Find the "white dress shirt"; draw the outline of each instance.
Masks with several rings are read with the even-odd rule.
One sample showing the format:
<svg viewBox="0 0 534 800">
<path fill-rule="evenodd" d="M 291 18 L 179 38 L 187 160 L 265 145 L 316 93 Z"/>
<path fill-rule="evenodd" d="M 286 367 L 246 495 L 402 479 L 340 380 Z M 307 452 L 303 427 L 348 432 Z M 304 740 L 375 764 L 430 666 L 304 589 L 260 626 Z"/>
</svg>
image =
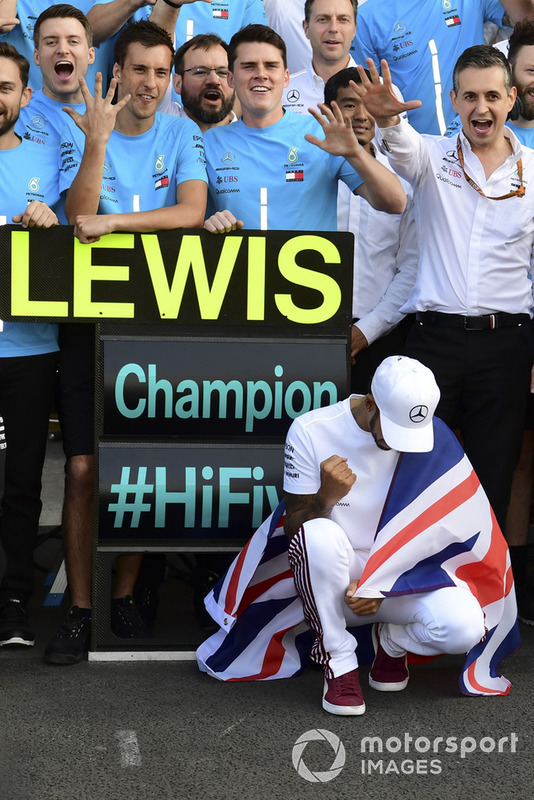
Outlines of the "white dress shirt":
<svg viewBox="0 0 534 800">
<path fill-rule="evenodd" d="M 405 181 L 401 181 L 408 198 L 407 206 L 403 214 L 397 215 L 377 211 L 363 198 L 350 192 L 345 184 L 339 183 L 338 194 L 338 230 L 352 231 L 355 235 L 354 255 L 353 305 L 352 310 L 353 318 L 359 319 L 357 326 L 365 336 L 369 344 L 387 333 L 399 323 L 405 315 L 399 310 L 405 303 L 414 284 L 417 270 L 419 248 L 417 239 L 411 189 Z M 378 161 L 390 169 L 387 158 L 375 149 L 375 155 Z"/>
<path fill-rule="evenodd" d="M 416 283 L 402 311 L 406 313 L 429 310 L 475 316 L 501 311 L 511 313 L 530 313 L 532 302 L 531 265 L 534 240 L 534 151 L 522 147 L 512 131 L 505 127 L 505 135 L 512 145 L 513 153 L 486 179 L 483 167 L 463 133 L 459 134 L 467 172 L 488 197 L 481 196 L 465 179 L 457 154 L 457 137 L 451 138 L 420 134 L 402 119 L 399 125 L 379 130 L 383 146 L 395 171 L 413 186 L 417 225 L 420 235 L 420 257 Z M 523 163 L 523 181 L 527 195 L 503 200 L 488 199 L 503 195 L 519 187 L 517 167 L 520 156 Z"/>
<path fill-rule="evenodd" d="M 290 83 L 284 90 L 282 102 L 285 109 L 296 113 L 307 114 L 310 107 L 317 109 L 317 103 L 324 103 L 324 90 L 325 84 L 323 78 L 316 74 L 313 68 L 313 64 L 311 62 L 308 67 L 294 74 L 290 75 Z M 354 67 L 357 65 L 351 56 L 345 68 Z"/>
</svg>

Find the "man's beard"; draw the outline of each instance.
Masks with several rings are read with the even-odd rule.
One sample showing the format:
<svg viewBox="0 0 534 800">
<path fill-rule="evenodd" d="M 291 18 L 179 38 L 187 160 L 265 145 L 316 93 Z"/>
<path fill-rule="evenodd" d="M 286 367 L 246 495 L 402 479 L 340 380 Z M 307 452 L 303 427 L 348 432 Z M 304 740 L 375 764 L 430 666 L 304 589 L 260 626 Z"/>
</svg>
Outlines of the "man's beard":
<svg viewBox="0 0 534 800">
<path fill-rule="evenodd" d="M 534 92 L 534 85 L 526 85 L 515 82 L 514 83 L 517 89 L 518 97 L 520 101 L 519 111 L 520 109 L 520 116 L 524 119 L 529 121 L 534 120 L 534 100 L 528 95 L 532 92 Z"/>
<path fill-rule="evenodd" d="M 197 96 L 189 93 L 182 86 L 182 92 L 181 97 L 183 107 L 190 116 L 205 124 L 217 124 L 227 117 L 233 107 L 235 99 L 235 92 L 227 100 L 223 94 L 221 94 L 222 104 L 220 110 L 212 110 L 203 108 Z M 201 93 L 203 95 L 206 90 Z"/>
<path fill-rule="evenodd" d="M 0 115 L 0 137 L 14 129 L 15 125 L 19 118 L 19 113 L 21 112 L 13 113 L 12 112 L 8 115 Z"/>
</svg>

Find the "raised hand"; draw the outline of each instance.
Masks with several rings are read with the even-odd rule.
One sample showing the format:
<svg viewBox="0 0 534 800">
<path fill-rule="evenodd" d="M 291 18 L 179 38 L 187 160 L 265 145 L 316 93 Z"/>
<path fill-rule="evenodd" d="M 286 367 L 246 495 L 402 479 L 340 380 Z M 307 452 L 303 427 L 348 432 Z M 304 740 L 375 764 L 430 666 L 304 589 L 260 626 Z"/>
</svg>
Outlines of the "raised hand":
<svg viewBox="0 0 534 800">
<path fill-rule="evenodd" d="M 322 127 L 325 136 L 323 140 L 311 134 L 306 134 L 305 139 L 330 154 L 347 158 L 356 154 L 361 147 L 354 133 L 350 119 L 344 118 L 339 106 L 333 101 L 330 107 L 325 104 L 319 104 L 320 113 L 313 108 L 309 108 L 310 113 Z"/>
<path fill-rule="evenodd" d="M 386 127 L 396 123 L 398 116 L 405 112 L 418 108 L 423 104 L 418 99 L 402 103 L 394 93 L 390 70 L 386 60 L 381 60 L 382 80 L 372 59 L 367 59 L 366 64 L 370 74 L 370 80 L 361 64 L 357 66 L 361 81 L 360 85 L 351 81 L 350 86 L 358 95 L 364 104 L 367 110 L 375 119 L 380 127 Z"/>
<path fill-rule="evenodd" d="M 114 129 L 117 115 L 132 97 L 129 93 L 116 104 L 112 103 L 115 93 L 117 82 L 114 77 L 110 82 L 109 88 L 105 96 L 102 95 L 102 73 L 98 72 L 95 79 L 95 93 L 93 98 L 84 78 L 80 78 L 80 87 L 86 107 L 86 111 L 83 115 L 71 107 L 65 107 L 61 109 L 70 116 L 85 135 L 87 141 L 102 141 L 107 143 Z"/>
<path fill-rule="evenodd" d="M 320 464 L 320 475 L 321 485 L 317 493 L 317 495 L 326 507 L 332 507 L 344 497 L 348 494 L 356 480 L 356 476 L 348 465 L 347 459 L 334 454 Z"/>
</svg>

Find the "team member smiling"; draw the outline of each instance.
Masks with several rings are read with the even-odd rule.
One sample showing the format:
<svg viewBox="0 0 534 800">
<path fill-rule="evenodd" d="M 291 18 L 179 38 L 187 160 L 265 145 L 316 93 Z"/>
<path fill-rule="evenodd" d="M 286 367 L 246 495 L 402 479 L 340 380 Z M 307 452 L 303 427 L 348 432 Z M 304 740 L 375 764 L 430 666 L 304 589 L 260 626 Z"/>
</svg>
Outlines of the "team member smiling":
<svg viewBox="0 0 534 800">
<path fill-rule="evenodd" d="M 396 177 L 360 146 L 349 122 L 345 122 L 337 105 L 331 110 L 323 106 L 324 116 L 311 108 L 311 116 L 285 113 L 282 103 L 283 90 L 289 83 L 285 43 L 272 29 L 261 25 L 250 25 L 235 34 L 229 45 L 229 86 L 235 89 L 242 111 L 242 118 L 234 124 L 210 129 L 204 135 L 209 185 L 209 216 L 204 226 L 212 232 L 224 232 L 238 227 L 284 229 L 289 225 L 295 230 L 337 230 L 336 203 L 338 181 L 342 180 L 375 207 L 391 213 L 402 213 L 406 203 L 406 197 Z M 221 174 L 220 159 L 223 152 L 232 153 L 233 186 L 231 192 L 220 186 L 226 176 Z"/>
<path fill-rule="evenodd" d="M 531 255 L 534 242 L 534 198 L 531 187 L 534 165 L 532 150 L 523 147 L 504 123 L 516 97 L 508 61 L 497 49 L 481 44 L 467 49 L 455 63 L 451 100 L 461 120 L 462 130 L 455 138 L 421 135 L 401 120 L 398 113 L 420 106 L 419 100 L 400 104 L 393 94 L 387 62 L 382 61 L 383 85 L 373 64 L 368 59 L 371 81 L 358 66 L 363 83 L 353 86 L 375 118 L 392 166 L 412 184 L 421 229 L 419 266 L 415 286 L 401 312 L 416 313 L 417 324 L 410 331 L 405 352 L 433 369 L 442 395 L 437 414 L 447 423 L 461 430 L 467 454 L 489 498 L 500 526 L 504 527 L 513 473 L 519 457 L 531 367 L 529 321 L 532 302 Z"/>
</svg>

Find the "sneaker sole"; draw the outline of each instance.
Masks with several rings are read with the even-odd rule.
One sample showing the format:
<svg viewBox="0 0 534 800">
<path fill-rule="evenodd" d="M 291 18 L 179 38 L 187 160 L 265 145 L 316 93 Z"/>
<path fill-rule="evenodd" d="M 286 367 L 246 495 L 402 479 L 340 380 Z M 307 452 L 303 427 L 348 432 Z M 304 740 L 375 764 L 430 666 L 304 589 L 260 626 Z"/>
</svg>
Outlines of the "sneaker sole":
<svg viewBox="0 0 534 800">
<path fill-rule="evenodd" d="M 375 690 L 385 692 L 396 692 L 401 691 L 405 689 L 409 681 L 409 675 L 405 680 L 401 682 L 396 682 L 386 683 L 374 681 L 369 674 L 369 686 Z"/>
<path fill-rule="evenodd" d="M 35 640 L 27 640 L 21 637 L 14 636 L 9 639 L 4 640 L 0 642 L 0 646 L 23 646 L 30 647 L 34 645 Z"/>
<path fill-rule="evenodd" d="M 344 716 L 361 715 L 365 713 L 366 708 L 365 703 L 358 706 L 339 706 L 329 703 L 323 695 L 322 704 L 323 709 L 329 713 L 336 715 Z"/>
<path fill-rule="evenodd" d="M 531 626 L 534 626 L 534 620 L 521 616 L 523 615 L 518 614 L 518 618 L 521 623 Z"/>
</svg>

